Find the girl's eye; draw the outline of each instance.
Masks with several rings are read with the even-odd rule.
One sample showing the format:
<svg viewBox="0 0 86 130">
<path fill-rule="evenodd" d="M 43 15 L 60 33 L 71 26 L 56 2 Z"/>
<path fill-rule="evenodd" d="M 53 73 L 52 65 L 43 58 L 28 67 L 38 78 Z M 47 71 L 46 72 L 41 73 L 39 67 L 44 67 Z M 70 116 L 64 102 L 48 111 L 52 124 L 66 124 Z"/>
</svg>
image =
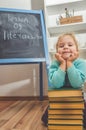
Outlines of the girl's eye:
<svg viewBox="0 0 86 130">
<path fill-rule="evenodd" d="M 65 46 L 63 45 L 58 46 L 61 48 Z"/>
<path fill-rule="evenodd" d="M 69 44 L 69 46 L 72 46 L 72 44 Z"/>
</svg>

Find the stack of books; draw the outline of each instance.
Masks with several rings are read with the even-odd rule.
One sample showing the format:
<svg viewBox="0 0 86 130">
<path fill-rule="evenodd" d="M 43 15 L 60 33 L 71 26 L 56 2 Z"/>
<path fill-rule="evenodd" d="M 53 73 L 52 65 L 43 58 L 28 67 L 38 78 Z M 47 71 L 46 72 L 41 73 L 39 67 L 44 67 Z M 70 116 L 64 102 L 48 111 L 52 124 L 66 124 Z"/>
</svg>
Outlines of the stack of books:
<svg viewBox="0 0 86 130">
<path fill-rule="evenodd" d="M 48 119 L 48 130 L 83 130 L 83 116 L 84 102 L 83 93 L 81 89 L 73 89 L 71 90 L 49 90 L 48 92 L 49 102 Z"/>
</svg>

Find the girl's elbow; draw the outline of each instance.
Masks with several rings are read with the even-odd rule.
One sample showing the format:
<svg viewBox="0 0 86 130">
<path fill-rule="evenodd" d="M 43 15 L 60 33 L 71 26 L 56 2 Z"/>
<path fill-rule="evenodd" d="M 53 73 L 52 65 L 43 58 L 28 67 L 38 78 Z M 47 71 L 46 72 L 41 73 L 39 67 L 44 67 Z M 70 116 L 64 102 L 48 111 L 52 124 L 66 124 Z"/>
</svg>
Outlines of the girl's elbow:
<svg viewBox="0 0 86 130">
<path fill-rule="evenodd" d="M 71 86 L 75 89 L 78 89 L 82 87 L 83 86 L 78 85 L 80 86 Z"/>
<path fill-rule="evenodd" d="M 50 81 L 52 85 L 55 89 L 59 89 L 62 88 L 63 84 L 60 84 L 54 81 Z"/>
<path fill-rule="evenodd" d="M 74 83 L 76 84 L 72 84 L 72 87 L 76 89 L 77 89 L 81 88 L 83 83 L 76 83 L 78 84 Z"/>
</svg>

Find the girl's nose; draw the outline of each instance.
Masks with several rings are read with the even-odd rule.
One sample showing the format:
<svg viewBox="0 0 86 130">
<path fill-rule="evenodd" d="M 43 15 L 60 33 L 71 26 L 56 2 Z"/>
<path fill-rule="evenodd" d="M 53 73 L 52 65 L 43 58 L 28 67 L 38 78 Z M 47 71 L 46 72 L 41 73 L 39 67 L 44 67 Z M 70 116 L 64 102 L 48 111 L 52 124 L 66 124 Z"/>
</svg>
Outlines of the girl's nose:
<svg viewBox="0 0 86 130">
<path fill-rule="evenodd" d="M 68 45 L 65 44 L 64 48 L 68 48 Z"/>
</svg>

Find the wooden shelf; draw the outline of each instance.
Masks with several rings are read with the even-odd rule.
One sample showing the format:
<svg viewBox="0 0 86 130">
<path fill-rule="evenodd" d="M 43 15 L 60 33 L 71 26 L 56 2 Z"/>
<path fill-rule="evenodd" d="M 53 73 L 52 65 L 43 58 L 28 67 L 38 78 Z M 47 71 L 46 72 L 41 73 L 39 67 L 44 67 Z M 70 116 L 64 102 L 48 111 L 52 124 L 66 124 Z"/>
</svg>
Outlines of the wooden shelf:
<svg viewBox="0 0 86 130">
<path fill-rule="evenodd" d="M 81 33 L 85 31 L 86 31 L 86 22 L 82 22 L 80 23 L 74 23 L 70 24 L 60 25 L 56 26 L 48 27 L 48 30 L 51 36 L 52 35 L 63 33 L 66 31 L 69 32 Z"/>
</svg>

